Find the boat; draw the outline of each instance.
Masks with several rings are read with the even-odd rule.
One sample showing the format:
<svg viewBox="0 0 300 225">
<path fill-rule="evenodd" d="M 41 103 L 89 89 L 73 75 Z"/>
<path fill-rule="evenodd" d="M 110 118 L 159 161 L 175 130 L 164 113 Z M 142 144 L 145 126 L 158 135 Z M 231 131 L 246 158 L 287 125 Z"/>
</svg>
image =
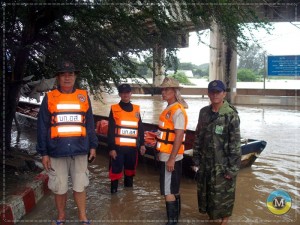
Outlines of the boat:
<svg viewBox="0 0 300 225">
<path fill-rule="evenodd" d="M 251 167 L 255 161 L 261 153 L 265 148 L 267 144 L 266 141 L 253 139 L 241 139 L 241 151 L 242 155 L 241 160 L 241 169 L 244 168 Z M 195 135 L 195 131 L 187 129 L 186 131 L 185 144 L 185 148 L 183 162 L 183 175 L 190 177 L 194 177 L 196 173 L 192 170 L 193 160 L 192 162 L 193 154 L 193 147 Z M 108 126 L 108 118 L 104 116 L 98 115 L 94 115 L 96 131 L 99 142 L 101 146 L 107 146 L 107 138 L 105 129 L 101 132 L 101 123 Z M 157 162 L 157 154 L 155 148 L 155 143 L 147 144 L 145 139 L 146 152 L 145 157 L 152 160 L 155 165 L 157 165 L 156 160 Z M 145 133 L 150 131 L 150 133 L 155 133 L 158 129 L 158 125 L 150 123 L 143 122 Z"/>
<path fill-rule="evenodd" d="M 23 99 L 19 101 L 17 107 L 16 106 L 15 120 L 16 126 L 19 126 L 19 124 L 31 127 L 36 127 L 37 116 L 39 111 L 40 105 L 40 103 L 36 103 L 38 102 L 31 100 L 33 101 L 28 100 L 28 98 L 21 98 Z"/>
<path fill-rule="evenodd" d="M 241 151 L 242 155 L 241 162 L 241 168 L 251 167 L 256 160 L 267 145 L 266 141 L 253 139 L 241 139 Z M 39 104 L 26 101 L 19 101 L 18 105 L 16 110 L 17 120 L 22 121 L 25 119 L 27 120 L 27 124 L 31 124 L 31 126 L 36 126 L 37 115 L 39 108 Z M 189 177 L 194 177 L 195 174 L 191 167 L 192 166 L 193 148 L 195 133 L 195 131 L 189 129 L 186 131 L 185 148 L 183 162 L 183 175 Z M 94 115 L 95 127 L 100 146 L 104 149 L 107 149 L 107 135 L 106 135 L 108 124 L 108 117 L 100 115 Z M 152 141 L 146 143 L 146 152 L 144 156 L 139 156 L 141 161 L 145 161 L 153 164 L 157 167 L 157 154 L 155 148 L 155 138 L 156 137 L 152 136 Z M 150 140 L 151 138 L 151 132 L 154 133 L 158 130 L 157 124 L 143 122 L 145 133 L 150 133 Z"/>
</svg>

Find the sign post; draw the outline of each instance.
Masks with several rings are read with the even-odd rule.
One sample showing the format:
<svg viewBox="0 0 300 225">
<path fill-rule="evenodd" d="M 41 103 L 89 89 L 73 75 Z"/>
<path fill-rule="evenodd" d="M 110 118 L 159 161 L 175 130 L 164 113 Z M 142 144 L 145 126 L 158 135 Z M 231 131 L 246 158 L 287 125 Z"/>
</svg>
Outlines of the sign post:
<svg viewBox="0 0 300 225">
<path fill-rule="evenodd" d="M 266 65 L 266 52 L 264 52 L 264 71 L 263 84 L 263 88 L 265 91 L 265 82 L 267 74 Z"/>
</svg>

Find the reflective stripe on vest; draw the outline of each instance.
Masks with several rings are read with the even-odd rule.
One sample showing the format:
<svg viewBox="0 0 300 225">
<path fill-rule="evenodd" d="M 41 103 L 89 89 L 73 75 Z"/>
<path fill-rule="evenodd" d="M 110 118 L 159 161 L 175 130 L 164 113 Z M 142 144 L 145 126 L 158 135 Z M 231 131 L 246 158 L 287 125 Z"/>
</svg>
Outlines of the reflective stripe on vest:
<svg viewBox="0 0 300 225">
<path fill-rule="evenodd" d="M 184 115 L 185 120 L 184 131 L 185 132 L 186 131 L 187 123 L 187 116 L 186 112 L 184 108 L 181 104 L 177 103 L 175 104 L 169 108 L 165 109 L 161 114 L 159 118 L 159 122 L 158 125 L 159 129 L 159 134 L 157 137 L 157 144 L 156 148 L 158 151 L 166 153 L 171 154 L 172 151 L 175 138 L 175 131 L 174 127 L 173 120 L 172 120 L 175 113 L 178 109 L 181 109 Z M 177 154 L 183 154 L 184 150 L 184 147 L 185 133 L 182 140 L 182 143 Z"/>
<path fill-rule="evenodd" d="M 137 146 L 138 130 L 138 123 L 140 116 L 140 110 L 138 105 L 133 105 L 133 109 L 131 112 L 127 112 L 122 109 L 119 104 L 116 104 L 111 107 L 116 126 L 115 131 L 115 144 L 119 146 L 126 146 L 135 147 Z"/>
<path fill-rule="evenodd" d="M 75 89 L 77 90 L 73 93 L 67 94 L 62 93 L 57 90 L 52 91 L 47 94 L 48 98 L 48 108 L 51 114 L 51 138 L 62 137 L 67 137 L 86 136 L 85 119 L 85 115 L 89 107 L 88 100 L 87 91 Z"/>
</svg>

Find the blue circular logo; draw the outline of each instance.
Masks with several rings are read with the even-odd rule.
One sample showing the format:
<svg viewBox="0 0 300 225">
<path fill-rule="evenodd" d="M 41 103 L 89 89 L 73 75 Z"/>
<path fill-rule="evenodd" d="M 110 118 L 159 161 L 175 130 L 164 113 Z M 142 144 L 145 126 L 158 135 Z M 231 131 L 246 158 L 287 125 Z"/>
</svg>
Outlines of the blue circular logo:
<svg viewBox="0 0 300 225">
<path fill-rule="evenodd" d="M 291 207 L 292 204 L 290 195 L 286 192 L 282 190 L 276 190 L 271 193 L 270 194 L 267 199 L 267 206 L 270 212 L 277 215 L 282 215 L 288 212 Z"/>
</svg>

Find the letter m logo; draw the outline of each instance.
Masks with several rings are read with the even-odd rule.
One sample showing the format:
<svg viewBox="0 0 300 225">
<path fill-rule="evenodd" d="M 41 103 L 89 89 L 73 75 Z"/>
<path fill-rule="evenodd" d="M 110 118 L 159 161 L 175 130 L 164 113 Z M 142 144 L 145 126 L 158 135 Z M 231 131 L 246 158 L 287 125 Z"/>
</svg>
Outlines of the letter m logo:
<svg viewBox="0 0 300 225">
<path fill-rule="evenodd" d="M 285 202 L 284 198 L 280 197 L 275 197 L 273 201 L 273 206 L 276 208 L 283 208 L 285 206 Z"/>
</svg>

